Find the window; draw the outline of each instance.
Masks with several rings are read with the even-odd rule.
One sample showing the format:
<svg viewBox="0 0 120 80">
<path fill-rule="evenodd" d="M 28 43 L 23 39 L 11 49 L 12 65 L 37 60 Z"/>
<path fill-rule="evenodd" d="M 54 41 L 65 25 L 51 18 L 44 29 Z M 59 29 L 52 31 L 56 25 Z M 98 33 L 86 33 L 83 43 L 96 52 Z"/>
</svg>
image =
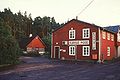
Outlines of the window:
<svg viewBox="0 0 120 80">
<path fill-rule="evenodd" d="M 69 43 L 66 41 L 62 41 L 62 45 L 67 45 Z"/>
<path fill-rule="evenodd" d="M 110 56 L 110 47 L 107 47 L 107 56 Z"/>
<path fill-rule="evenodd" d="M 110 33 L 107 33 L 107 39 L 110 40 Z"/>
<path fill-rule="evenodd" d="M 106 32 L 104 31 L 102 31 L 102 38 L 105 39 L 106 39 Z"/>
<path fill-rule="evenodd" d="M 70 31 L 69 29 L 69 39 L 75 39 L 75 29 L 74 31 L 72 27 Z"/>
<path fill-rule="evenodd" d="M 90 36 L 90 29 L 88 28 L 84 29 L 83 30 L 83 38 L 89 38 Z"/>
<path fill-rule="evenodd" d="M 112 33 L 111 37 L 111 41 L 114 41 L 114 35 Z"/>
<path fill-rule="evenodd" d="M 27 48 L 27 52 L 31 52 L 32 50 L 32 48 L 28 47 Z"/>
<path fill-rule="evenodd" d="M 83 56 L 90 56 L 90 46 L 83 46 Z"/>
<path fill-rule="evenodd" d="M 117 41 L 120 42 L 120 29 L 117 34 Z"/>
<path fill-rule="evenodd" d="M 75 55 L 75 50 L 76 52 L 75 46 L 69 46 L 69 55 Z"/>
</svg>

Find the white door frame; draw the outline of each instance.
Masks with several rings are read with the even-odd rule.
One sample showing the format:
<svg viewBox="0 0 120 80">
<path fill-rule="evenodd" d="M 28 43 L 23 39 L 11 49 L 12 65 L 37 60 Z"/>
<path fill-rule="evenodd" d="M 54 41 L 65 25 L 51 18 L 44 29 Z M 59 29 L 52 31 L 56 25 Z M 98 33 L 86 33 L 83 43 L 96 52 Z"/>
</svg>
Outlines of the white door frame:
<svg viewBox="0 0 120 80">
<path fill-rule="evenodd" d="M 60 59 L 60 46 L 54 46 L 54 59 L 55 57 L 55 48 L 58 47 L 59 48 L 58 59 Z"/>
</svg>

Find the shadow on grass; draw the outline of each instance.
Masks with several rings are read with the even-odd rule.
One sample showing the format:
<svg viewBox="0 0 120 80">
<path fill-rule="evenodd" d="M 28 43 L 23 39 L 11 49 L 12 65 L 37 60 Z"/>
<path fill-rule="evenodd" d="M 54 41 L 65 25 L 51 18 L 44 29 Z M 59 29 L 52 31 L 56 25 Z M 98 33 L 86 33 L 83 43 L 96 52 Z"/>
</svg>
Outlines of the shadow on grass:
<svg viewBox="0 0 120 80">
<path fill-rule="evenodd" d="M 2 64 L 4 65 L 0 65 L 0 72 L 2 71 L 11 70 L 9 69 L 14 69 L 16 65 L 14 64 L 15 65 L 11 64 Z"/>
</svg>

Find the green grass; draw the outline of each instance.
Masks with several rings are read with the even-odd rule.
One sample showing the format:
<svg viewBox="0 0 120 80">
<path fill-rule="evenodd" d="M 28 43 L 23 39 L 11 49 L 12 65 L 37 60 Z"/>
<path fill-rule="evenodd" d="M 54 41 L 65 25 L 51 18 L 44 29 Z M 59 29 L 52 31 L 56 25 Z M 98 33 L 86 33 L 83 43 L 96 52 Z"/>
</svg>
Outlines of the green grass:
<svg viewBox="0 0 120 80">
<path fill-rule="evenodd" d="M 0 65 L 0 71 L 4 71 L 7 70 L 12 69 L 16 66 L 15 65 L 7 64 L 2 64 L 4 65 Z"/>
<path fill-rule="evenodd" d="M 0 69 L 2 67 L 10 66 L 10 64 L 2 64 L 4 65 L 0 65 Z"/>
</svg>

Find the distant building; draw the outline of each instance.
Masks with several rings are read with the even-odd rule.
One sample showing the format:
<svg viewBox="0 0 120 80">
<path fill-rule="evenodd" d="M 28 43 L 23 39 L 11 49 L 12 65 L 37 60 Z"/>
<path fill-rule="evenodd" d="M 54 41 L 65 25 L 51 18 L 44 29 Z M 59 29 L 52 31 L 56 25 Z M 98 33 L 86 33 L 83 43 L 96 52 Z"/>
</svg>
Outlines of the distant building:
<svg viewBox="0 0 120 80">
<path fill-rule="evenodd" d="M 120 27 L 120 25 L 115 25 L 117 26 L 113 26 L 103 27 L 106 29 L 115 33 L 117 33 L 119 31 Z"/>
<path fill-rule="evenodd" d="M 45 47 L 46 47 L 44 43 L 38 35 L 36 36 L 30 36 L 29 38 L 25 38 L 20 41 L 19 43 L 20 47 L 24 52 L 29 53 L 36 52 L 34 53 L 43 54 L 45 53 Z"/>
<path fill-rule="evenodd" d="M 117 57 L 120 57 L 120 25 L 115 25 L 117 26 L 113 26 L 103 27 L 106 29 L 115 33 L 116 37 L 116 51 L 117 49 L 116 53 Z"/>
<path fill-rule="evenodd" d="M 120 35 L 120 31 L 118 28 L 117 32 L 112 31 L 107 29 L 108 28 L 103 28 L 99 26 L 97 26 L 93 24 L 88 23 L 74 19 L 70 21 L 63 26 L 52 32 L 52 41 L 51 54 L 51 58 L 67 60 L 95 60 L 100 62 L 104 60 L 110 60 L 116 57 L 120 56 L 120 41 L 119 43 Z"/>
</svg>

